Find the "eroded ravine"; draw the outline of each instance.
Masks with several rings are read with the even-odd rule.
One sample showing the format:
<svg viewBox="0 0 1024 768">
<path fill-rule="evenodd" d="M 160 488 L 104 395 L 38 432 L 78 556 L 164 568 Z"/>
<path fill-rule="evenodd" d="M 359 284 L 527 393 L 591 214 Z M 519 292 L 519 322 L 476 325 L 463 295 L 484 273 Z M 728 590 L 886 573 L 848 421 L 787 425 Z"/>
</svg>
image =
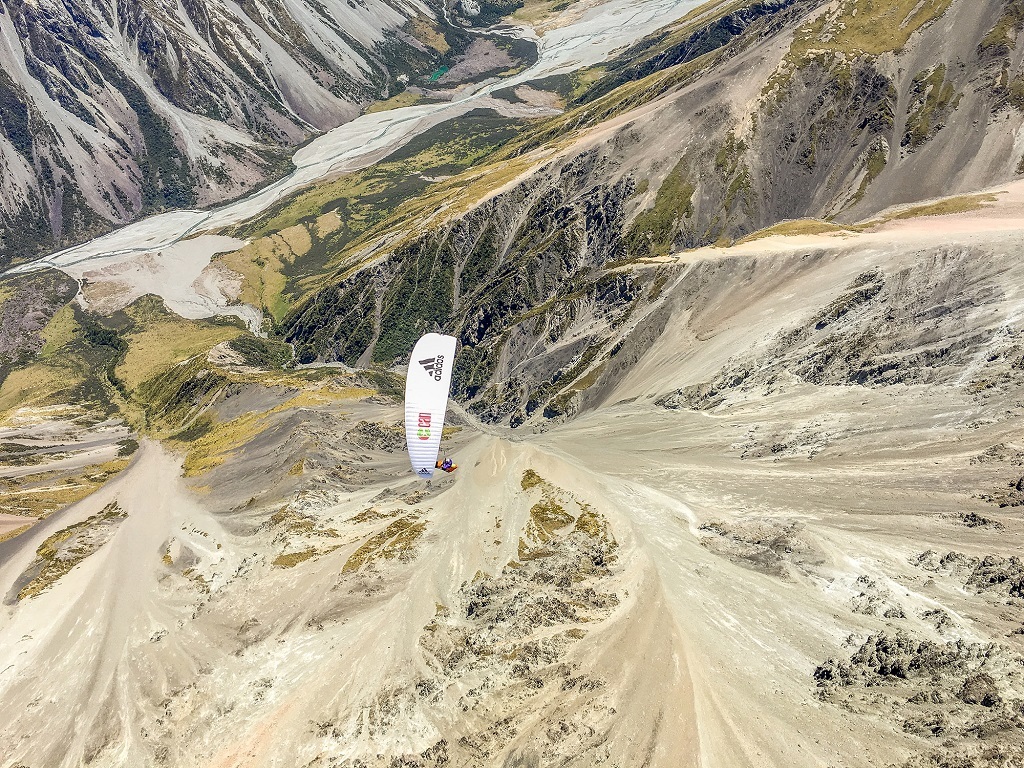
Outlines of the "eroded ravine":
<svg viewBox="0 0 1024 768">
<path fill-rule="evenodd" d="M 482 436 L 470 440 L 460 482 L 411 506 L 407 500 L 368 504 L 381 488 L 288 516 L 268 515 L 267 524 L 247 534 L 223 526 L 179 477 L 175 456 L 150 443 L 118 483 L 89 500 L 91 505 L 116 504 L 122 511 L 113 534 L 36 594 L 25 594 L 8 609 L 0 633 L 23 638 L 3 665 L 4 735 L 23 764 L 163 764 L 195 758 L 212 765 L 269 765 L 298 758 L 301 764 L 423 765 L 544 764 L 592 765 L 600 761 L 660 765 L 697 764 L 689 673 L 655 573 L 614 502 L 586 487 L 573 467 L 525 445 Z M 319 520 L 308 534 L 321 543 L 312 556 L 271 561 L 282 527 L 312 519 Z M 49 740 L 36 726 L 45 721 L 68 736 Z M 11 561 L 4 583 L 25 563 Z"/>
</svg>

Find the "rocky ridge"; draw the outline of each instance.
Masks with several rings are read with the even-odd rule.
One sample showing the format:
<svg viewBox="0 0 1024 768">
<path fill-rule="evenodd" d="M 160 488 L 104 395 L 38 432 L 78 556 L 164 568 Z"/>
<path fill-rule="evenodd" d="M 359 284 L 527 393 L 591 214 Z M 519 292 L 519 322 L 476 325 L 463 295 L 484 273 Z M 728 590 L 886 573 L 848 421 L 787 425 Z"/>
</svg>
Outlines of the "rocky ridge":
<svg viewBox="0 0 1024 768">
<path fill-rule="evenodd" d="M 460 337 L 458 396 L 485 420 L 517 425 L 539 417 L 556 418 L 579 409 L 585 389 L 598 385 L 619 339 L 618 330 L 653 304 L 662 287 L 679 272 L 623 268 L 626 263 L 660 258 L 673 249 L 728 242 L 788 219 L 833 219 L 816 225 L 823 232 L 871 216 L 887 206 L 1012 179 L 1022 158 L 1008 148 L 1024 115 L 997 85 L 1020 77 L 1021 43 L 1013 3 L 1001 8 L 942 2 L 892 10 L 903 14 L 899 36 L 872 38 L 858 20 L 870 11 L 851 1 L 825 4 L 758 3 L 685 21 L 625 52 L 592 87 L 573 97 L 566 114 L 524 134 L 502 151 L 527 170 L 468 211 L 418 236 L 398 235 L 408 223 L 383 224 L 339 255 L 339 277 L 313 293 L 283 320 L 283 331 L 302 359 L 393 363 L 420 332 L 435 325 Z M 886 296 L 912 290 L 913 272 L 897 276 L 863 275 L 814 321 L 814 332 L 829 338 L 797 374 L 812 379 L 881 381 L 900 350 L 874 348 L 869 338 L 850 329 L 829 337 L 828 329 L 884 291 Z M 952 332 L 946 351 L 928 350 L 924 334 L 914 343 L 916 376 L 926 376 L 932 355 L 953 355 L 972 344 L 937 317 L 927 320 L 934 333 Z M 530 160 L 544 144 L 557 149 L 555 159 Z M 951 25 L 959 29 L 955 46 L 940 44 Z M 929 257 L 954 262 L 971 256 L 952 252 Z M 966 150 L 949 152 L 954 135 Z M 1005 38 L 997 57 L 989 43 Z M 856 370 L 833 370 L 840 360 Z M 942 61 L 927 58 L 942 49 Z"/>
</svg>

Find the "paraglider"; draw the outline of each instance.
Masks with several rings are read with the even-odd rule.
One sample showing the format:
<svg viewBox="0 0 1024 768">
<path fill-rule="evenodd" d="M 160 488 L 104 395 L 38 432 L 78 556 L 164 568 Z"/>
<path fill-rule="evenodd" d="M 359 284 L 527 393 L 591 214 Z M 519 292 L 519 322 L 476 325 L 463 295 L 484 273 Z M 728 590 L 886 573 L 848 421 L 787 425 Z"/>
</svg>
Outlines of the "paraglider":
<svg viewBox="0 0 1024 768">
<path fill-rule="evenodd" d="M 456 347 L 456 338 L 430 332 L 419 339 L 411 355 L 406 379 L 405 402 L 406 441 L 413 472 L 423 479 L 432 479 L 435 468 L 450 472 L 457 468 L 449 459 L 444 459 L 450 466 L 446 468 L 437 460 L 445 416 Z"/>
</svg>

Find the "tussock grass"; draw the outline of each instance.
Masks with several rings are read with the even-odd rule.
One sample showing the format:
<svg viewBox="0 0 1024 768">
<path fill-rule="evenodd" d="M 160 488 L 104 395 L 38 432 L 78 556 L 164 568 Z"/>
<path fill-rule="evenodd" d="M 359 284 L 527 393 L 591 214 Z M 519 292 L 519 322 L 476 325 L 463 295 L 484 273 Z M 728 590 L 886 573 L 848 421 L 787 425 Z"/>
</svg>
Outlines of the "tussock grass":
<svg viewBox="0 0 1024 768">
<path fill-rule="evenodd" d="M 373 394 L 373 390 L 351 387 L 336 391 L 329 389 L 304 390 L 285 402 L 262 412 L 250 412 L 228 422 L 214 423 L 207 422 L 205 429 L 198 434 L 179 434 L 174 438 L 177 442 L 187 444 L 188 451 L 184 463 L 184 476 L 189 477 L 200 475 L 222 464 L 272 424 L 270 417 L 291 409 L 322 406 L 340 400 L 363 397 Z"/>
<path fill-rule="evenodd" d="M 131 334 L 127 337 L 128 348 L 123 360 L 115 369 L 116 375 L 133 391 L 156 374 L 192 357 L 202 354 L 218 344 L 235 338 L 244 333 L 241 328 L 230 326 L 219 326 L 168 316 L 163 319 L 146 325 L 142 330 Z"/>
<path fill-rule="evenodd" d="M 85 378 L 76 366 L 62 362 L 38 362 L 11 372 L 0 387 L 0 414 L 19 407 L 52 405 L 54 394 L 79 384 Z"/>
<path fill-rule="evenodd" d="M 521 482 L 521 486 L 523 490 L 528 490 L 534 487 L 544 485 L 546 481 L 544 481 L 542 477 L 532 469 L 527 469 L 524 473 Z"/>
<path fill-rule="evenodd" d="M 430 21 L 420 16 L 417 16 L 409 20 L 408 27 L 410 32 L 415 38 L 428 47 L 443 55 L 449 51 L 450 47 L 444 35 L 437 30 Z"/>
<path fill-rule="evenodd" d="M 220 465 L 268 426 L 267 422 L 270 412 L 265 413 L 248 413 L 231 421 L 211 426 L 206 432 L 189 441 L 188 450 L 183 467 L 184 477 L 194 477 Z M 187 435 L 185 441 L 178 437 L 178 441 L 185 442 L 192 435 Z"/>
<path fill-rule="evenodd" d="M 369 105 L 365 110 L 366 113 L 376 113 L 414 105 L 421 101 L 422 97 L 420 94 L 409 91 L 404 91 L 386 100 L 379 101 Z"/>
<path fill-rule="evenodd" d="M 10 540 L 18 536 L 32 528 L 33 523 L 29 523 L 12 530 L 4 534 L 0 534 L 0 543 Z"/>
<path fill-rule="evenodd" d="M 95 527 L 103 523 L 123 520 L 128 515 L 116 502 L 111 502 L 98 513 L 80 522 L 58 531 L 46 539 L 37 549 L 37 560 L 34 565 L 39 568 L 38 574 L 18 592 L 18 601 L 40 594 L 98 549 L 106 541 L 84 535 L 92 532 Z M 75 538 L 75 545 L 67 547 L 61 546 Z"/>
<path fill-rule="evenodd" d="M 686 159 L 682 158 L 670 172 L 659 187 L 653 207 L 640 212 L 630 227 L 625 237 L 627 251 L 633 257 L 663 256 L 668 254 L 684 219 L 692 215 L 692 199 L 695 189 L 693 183 L 686 179 Z"/>
<path fill-rule="evenodd" d="M 829 222 L 816 219 L 796 219 L 782 222 L 757 231 L 746 236 L 737 241 L 736 244 L 741 244 L 773 236 L 792 236 L 830 234 L 850 232 L 847 228 Z"/>
<path fill-rule="evenodd" d="M 60 309 L 43 329 L 41 334 L 45 343 L 39 353 L 39 357 L 45 359 L 51 358 L 60 350 L 66 347 L 76 336 L 81 329 L 75 318 L 74 308 L 69 304 Z"/>
<path fill-rule="evenodd" d="M 565 528 L 573 523 L 575 519 L 572 515 L 568 513 L 562 505 L 552 498 L 545 498 L 544 500 L 533 505 L 530 510 L 530 519 L 526 529 L 527 535 L 532 539 L 543 542 L 547 542 L 554 538 L 558 531 Z"/>
<path fill-rule="evenodd" d="M 0 480 L 0 513 L 44 518 L 56 511 L 85 498 L 99 488 L 109 479 L 124 469 L 130 462 L 126 459 L 118 459 L 108 462 L 90 466 L 71 474 L 61 472 L 47 471 L 15 479 Z"/>
<path fill-rule="evenodd" d="M 272 565 L 276 567 L 285 568 L 291 568 L 301 563 L 325 553 L 313 548 L 304 550 L 291 553 L 282 554 L 278 556 L 273 560 Z"/>
<path fill-rule="evenodd" d="M 951 0 L 843 0 L 797 31 L 790 55 L 801 57 L 812 56 L 821 51 L 837 52 L 852 56 L 864 54 L 875 55 L 902 49 L 913 34 L 926 24 L 940 17 L 950 5 Z"/>
<path fill-rule="evenodd" d="M 242 278 L 239 301 L 263 309 L 279 321 L 287 312 L 289 305 L 283 294 L 287 280 L 283 273 L 286 264 L 291 263 L 297 255 L 284 238 L 266 237 L 249 244 L 240 250 L 216 256 L 216 261 Z M 305 227 L 292 227 L 305 232 Z"/>
<path fill-rule="evenodd" d="M 997 195 L 990 193 L 957 196 L 931 203 L 912 207 L 890 216 L 885 220 L 915 218 L 919 217 L 948 215 L 968 212 L 981 209 L 998 200 Z"/>
</svg>

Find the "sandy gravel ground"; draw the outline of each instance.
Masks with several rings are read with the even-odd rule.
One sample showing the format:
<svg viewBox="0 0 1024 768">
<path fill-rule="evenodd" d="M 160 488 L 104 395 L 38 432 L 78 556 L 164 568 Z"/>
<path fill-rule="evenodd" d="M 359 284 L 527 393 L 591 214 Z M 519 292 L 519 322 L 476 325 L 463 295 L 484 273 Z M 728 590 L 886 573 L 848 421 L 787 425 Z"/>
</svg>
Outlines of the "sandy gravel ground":
<svg viewBox="0 0 1024 768">
<path fill-rule="evenodd" d="M 35 518 L 0 513 L 0 540 L 9 534 L 35 522 Z"/>
<path fill-rule="evenodd" d="M 998 230 L 976 224 L 1018 204 L 1010 198 L 993 209 L 958 217 L 938 245 L 930 239 L 941 219 L 897 224 L 883 231 L 808 243 L 773 240 L 678 257 L 687 264 L 664 290 L 665 330 L 603 397 L 574 419 L 533 435 L 468 423 L 446 444 L 461 470 L 426 487 L 410 476 L 395 432 L 401 406 L 376 399 L 278 412 L 265 430 L 208 475 L 185 482 L 178 458 L 153 442 L 144 444 L 135 463 L 97 493 L 0 549 L 0 742 L 8 746 L 0 765 L 409 766 L 832 766 L 1011 765 L 1024 747 L 1014 713 L 1024 702 L 1024 637 L 1017 588 L 1024 529 L 1015 483 L 1024 475 L 1022 337 L 1024 223 Z M 849 378 L 866 329 L 872 329 L 886 364 L 861 384 Z M 243 391 L 231 398 L 231 414 L 271 401 Z M 67 531 L 48 565 L 42 544 Z"/>
</svg>

